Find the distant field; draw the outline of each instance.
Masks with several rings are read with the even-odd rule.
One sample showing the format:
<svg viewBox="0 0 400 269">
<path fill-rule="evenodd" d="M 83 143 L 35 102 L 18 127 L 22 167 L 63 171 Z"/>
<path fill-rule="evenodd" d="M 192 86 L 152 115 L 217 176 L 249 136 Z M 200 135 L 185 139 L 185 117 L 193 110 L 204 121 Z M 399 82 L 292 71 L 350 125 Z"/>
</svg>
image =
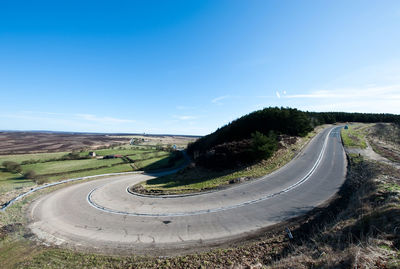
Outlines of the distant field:
<svg viewBox="0 0 400 269">
<path fill-rule="evenodd" d="M 0 133 L 0 145 L 7 145 L 13 147 L 13 151 L 24 152 L 24 154 L 18 154 L 0 155 L 0 205 L 22 192 L 26 191 L 30 188 L 43 183 L 78 177 L 120 172 L 126 172 L 140 170 L 144 170 L 148 171 L 162 169 L 166 168 L 171 166 L 170 161 L 171 153 L 162 150 L 156 143 L 153 145 L 129 145 L 130 138 L 112 137 L 97 135 L 48 134 L 26 133 Z M 75 145 L 67 148 L 72 151 L 46 152 L 41 153 L 37 152 L 41 150 L 45 151 L 50 149 L 46 146 L 41 147 L 40 145 L 51 145 L 56 139 L 60 139 L 68 145 Z M 103 143 L 102 149 L 89 149 L 86 145 L 100 145 L 96 142 L 91 143 L 91 140 L 82 143 L 82 139 L 89 139 L 99 140 L 103 142 L 118 141 L 125 141 L 124 144 L 113 144 L 106 148 Z M 22 173 L 11 173 L 6 171 L 2 165 L 3 161 L 12 161 L 21 165 Z M 25 140 L 26 144 L 24 148 L 22 140 L 17 143 L 14 140 L 6 141 L 7 135 L 12 137 L 17 136 L 21 138 L 38 138 L 39 142 L 35 144 L 32 154 L 29 150 L 32 150 L 31 140 Z M 36 176 L 32 180 L 24 178 L 23 174 L 30 170 L 35 172 Z M 102 159 L 106 155 L 119 155 L 124 156 L 121 158 Z M 69 153 L 74 151 L 79 153 L 72 159 L 66 159 Z M 89 158 L 88 156 L 91 151 L 96 151 L 96 158 Z M 172 163 L 174 168 L 183 162 Z M 76 148 L 77 145 L 85 146 L 81 148 Z M 70 141 L 76 139 L 75 144 Z"/>
<path fill-rule="evenodd" d="M 159 144 L 164 145 L 176 145 L 179 147 L 185 148 L 188 144 L 188 143 L 193 142 L 199 138 L 200 137 L 194 136 L 185 136 L 173 135 L 169 136 L 165 135 L 129 135 L 125 136 L 112 136 L 110 137 L 118 138 L 122 138 L 135 139 L 138 141 L 138 145 L 155 145 Z"/>
</svg>

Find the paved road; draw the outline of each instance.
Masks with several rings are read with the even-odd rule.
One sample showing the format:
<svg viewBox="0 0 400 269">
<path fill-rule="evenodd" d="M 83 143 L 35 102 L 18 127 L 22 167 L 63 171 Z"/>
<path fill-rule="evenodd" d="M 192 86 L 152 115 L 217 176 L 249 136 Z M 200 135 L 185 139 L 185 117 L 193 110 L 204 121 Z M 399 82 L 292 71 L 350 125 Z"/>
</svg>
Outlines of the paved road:
<svg viewBox="0 0 400 269">
<path fill-rule="evenodd" d="M 167 198 L 137 196 L 127 192 L 128 186 L 153 177 L 143 174 L 117 176 L 78 184 L 61 189 L 41 197 L 32 204 L 29 213 L 31 230 L 41 239 L 49 243 L 80 249 L 118 253 L 156 251 L 163 253 L 167 250 L 194 247 L 215 244 L 243 237 L 260 229 L 303 214 L 327 200 L 337 192 L 345 179 L 346 167 L 346 160 L 339 133 L 341 127 L 330 127 L 319 133 L 297 157 L 281 169 L 260 179 L 219 191 L 190 196 Z"/>
</svg>

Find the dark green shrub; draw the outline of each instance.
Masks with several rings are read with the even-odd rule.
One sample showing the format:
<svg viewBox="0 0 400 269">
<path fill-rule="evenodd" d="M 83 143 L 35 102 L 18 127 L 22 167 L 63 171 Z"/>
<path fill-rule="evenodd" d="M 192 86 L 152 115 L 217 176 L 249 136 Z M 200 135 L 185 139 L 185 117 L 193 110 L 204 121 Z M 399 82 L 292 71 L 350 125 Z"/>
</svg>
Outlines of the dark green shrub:
<svg viewBox="0 0 400 269">
<path fill-rule="evenodd" d="M 32 164 L 43 162 L 42 160 L 38 160 L 30 159 L 31 160 L 26 160 L 21 162 L 21 165 Z"/>
<path fill-rule="evenodd" d="M 22 170 L 21 165 L 18 163 L 11 161 L 4 161 L 2 164 L 5 170 L 12 173 L 20 173 Z"/>
<path fill-rule="evenodd" d="M 23 178 L 30 179 L 36 179 L 36 172 L 32 170 L 29 170 L 25 172 L 23 176 L 25 177 Z"/>
<path fill-rule="evenodd" d="M 251 135 L 252 137 L 252 149 L 255 159 L 265 159 L 270 157 L 276 151 L 278 144 L 277 140 L 277 136 L 271 131 L 266 135 L 263 134 L 257 131 Z"/>
</svg>

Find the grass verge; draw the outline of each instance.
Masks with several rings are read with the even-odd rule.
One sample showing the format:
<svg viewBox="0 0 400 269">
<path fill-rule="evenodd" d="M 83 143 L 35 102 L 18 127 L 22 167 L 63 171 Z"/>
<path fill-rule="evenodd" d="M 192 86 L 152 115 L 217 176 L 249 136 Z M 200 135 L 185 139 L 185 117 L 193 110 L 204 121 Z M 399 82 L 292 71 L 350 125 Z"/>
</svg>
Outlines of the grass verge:
<svg viewBox="0 0 400 269">
<path fill-rule="evenodd" d="M 345 147 L 354 148 L 359 148 L 363 149 L 367 148 L 367 145 L 365 139 L 365 130 L 366 126 L 359 124 L 355 124 L 357 125 L 348 125 L 348 129 L 342 128 L 341 131 L 341 135 L 343 143 Z"/>
</svg>

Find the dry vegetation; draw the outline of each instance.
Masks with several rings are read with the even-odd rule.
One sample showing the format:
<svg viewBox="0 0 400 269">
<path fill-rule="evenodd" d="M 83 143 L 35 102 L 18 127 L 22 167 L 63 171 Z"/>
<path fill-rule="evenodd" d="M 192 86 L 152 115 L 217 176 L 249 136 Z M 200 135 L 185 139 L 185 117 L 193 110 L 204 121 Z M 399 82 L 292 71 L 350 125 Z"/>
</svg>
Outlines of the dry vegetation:
<svg viewBox="0 0 400 269">
<path fill-rule="evenodd" d="M 145 136 L 137 135 L 116 135 L 94 134 L 68 133 L 24 132 L 0 132 L 0 155 L 23 154 L 61 152 L 70 152 L 84 149 L 88 150 L 93 149 L 106 148 L 116 146 L 129 144 L 130 140 L 133 138 L 143 139 L 142 145 L 154 145 L 159 144 L 166 145 L 170 144 L 171 145 L 175 144 L 179 146 L 186 147 L 189 142 L 195 141 L 198 137 L 188 136 L 147 135 Z"/>
<path fill-rule="evenodd" d="M 28 132 L 0 132 L 0 155 L 22 154 L 33 153 L 65 152 L 83 149 L 96 149 L 102 147 L 109 147 L 129 143 L 129 139 L 121 137 L 121 138 L 111 137 L 107 135 L 87 134 L 52 133 Z"/>
<path fill-rule="evenodd" d="M 392 124 L 387 124 L 381 123 L 375 125 L 369 129 L 370 134 L 368 140 L 375 152 L 390 160 L 394 162 L 400 163 L 400 129 L 398 125 Z"/>
</svg>

